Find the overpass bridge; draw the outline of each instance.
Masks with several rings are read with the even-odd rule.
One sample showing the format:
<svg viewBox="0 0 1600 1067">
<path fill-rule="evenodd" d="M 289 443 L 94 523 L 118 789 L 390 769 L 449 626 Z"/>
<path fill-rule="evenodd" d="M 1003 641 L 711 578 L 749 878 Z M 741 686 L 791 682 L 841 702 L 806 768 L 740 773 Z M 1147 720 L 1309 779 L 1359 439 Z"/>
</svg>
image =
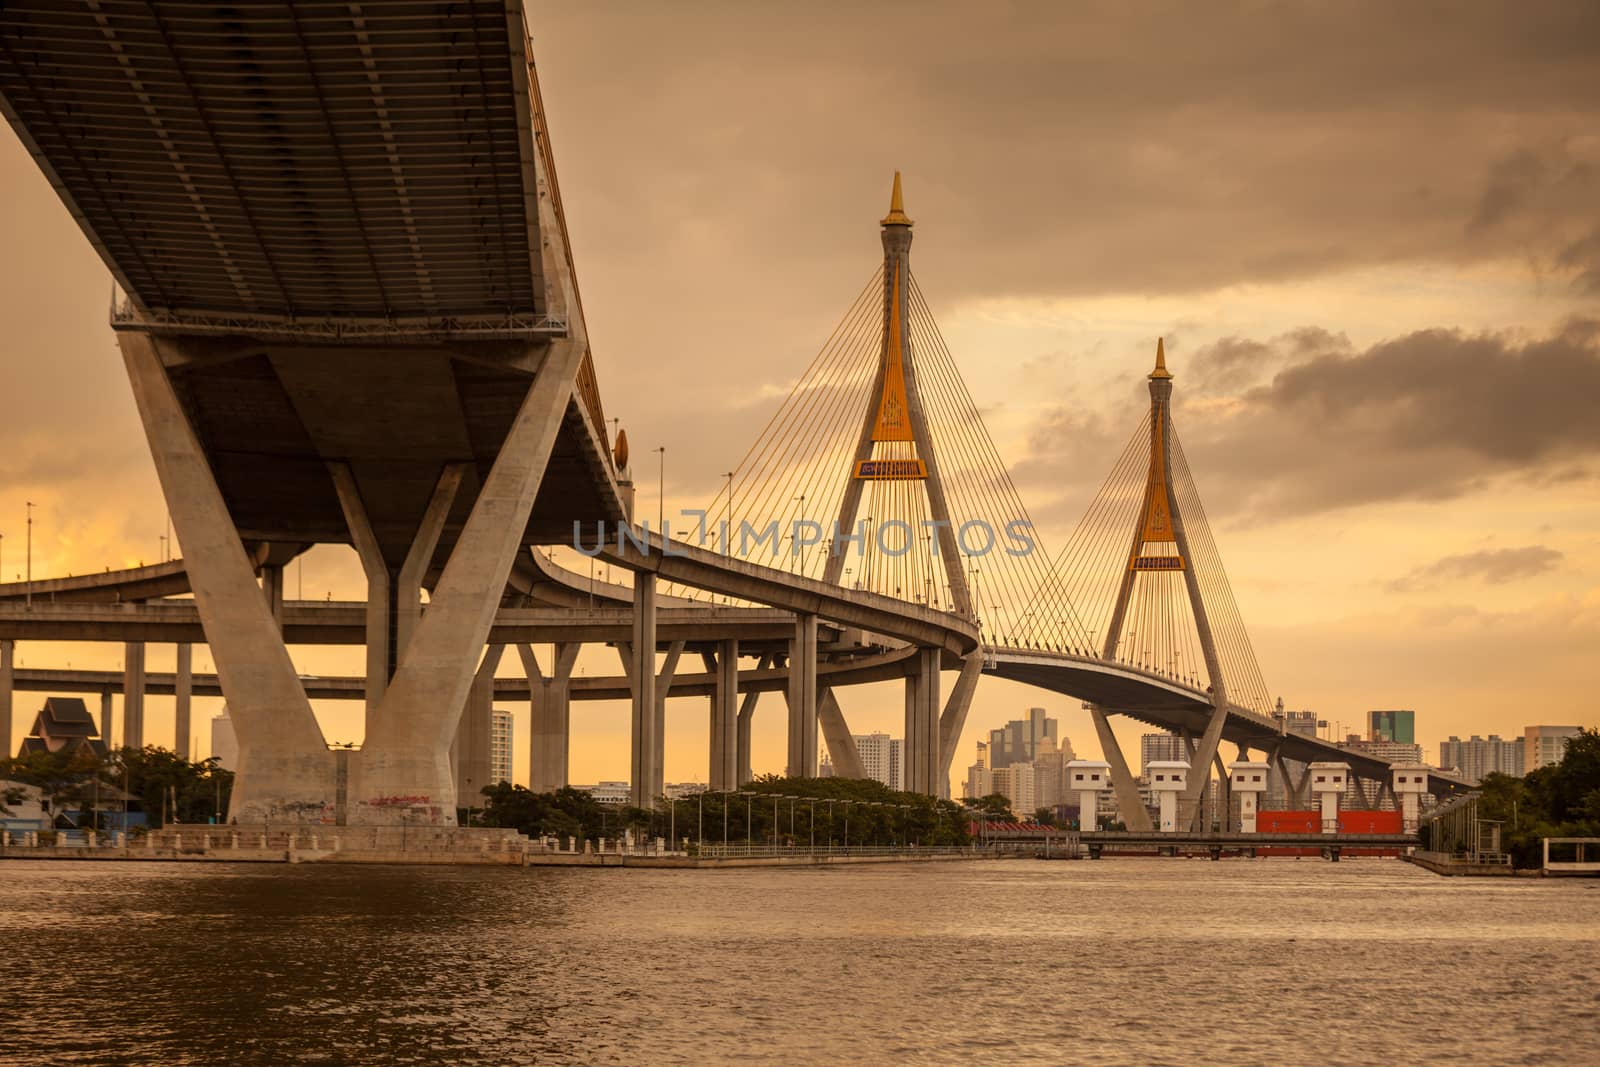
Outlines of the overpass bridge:
<svg viewBox="0 0 1600 1067">
<path fill-rule="evenodd" d="M 690 545 L 633 529 L 625 440 L 609 440 L 532 52 L 521 4 L 408 0 L 358 8 L 328 2 L 246 5 L 19 0 L 0 8 L 0 109 L 116 280 L 110 320 L 185 559 L 130 571 L 0 586 L 0 703 L 10 703 L 15 639 L 127 642 L 125 741 L 142 741 L 142 693 L 169 683 L 143 671 L 143 643 L 172 640 L 181 650 L 171 685 L 181 704 L 213 684 L 226 693 L 242 750 L 233 817 L 453 823 L 458 792 L 486 782 L 490 712 L 505 648 L 516 647 L 528 677 L 536 789 L 565 783 L 568 704 L 584 697 L 630 699 L 634 800 L 647 803 L 660 791 L 666 696 L 710 697 L 712 785 L 730 788 L 748 777 L 748 726 L 760 693 L 782 691 L 788 708 L 788 773 L 816 774 L 819 735 L 845 774 L 861 769 L 837 694 L 852 683 L 904 678 L 909 788 L 941 794 L 980 674 L 1007 677 L 1087 701 L 1130 817 L 1133 782 L 1107 722 L 1118 713 L 1186 734 L 1199 769 L 1184 812 L 1191 820 L 1222 740 L 1290 759 L 1317 758 L 1326 746 L 1273 729 L 1263 685 L 1171 422 L 1171 376 L 1158 349 L 1150 413 L 1064 553 L 975 551 L 966 537 L 975 523 L 1033 550 L 1037 537 L 910 270 L 911 230 L 898 179 L 882 227 L 884 262 L 708 514 L 728 517 L 711 544 Z M 362 563 L 368 595 L 362 604 L 285 604 L 282 567 L 308 545 L 351 544 Z M 601 552 L 632 579 L 604 589 L 552 564 L 538 547 L 568 542 L 575 527 L 625 532 Z M 331 754 L 308 701 L 358 692 L 367 709 L 360 752 Z M 308 679 L 294 669 L 289 643 L 359 643 L 367 665 L 360 680 Z M 609 679 L 571 677 L 583 642 L 615 645 L 621 673 Z M 780 562 L 732 539 L 747 524 L 788 529 L 789 560 Z M 188 649 L 203 637 L 218 668 L 215 681 L 193 676 Z M 101 685 L 107 680 L 20 674 L 24 684 Z M 554 643 L 548 671 L 530 645 Z M 679 672 L 685 653 L 704 670 Z"/>
</svg>

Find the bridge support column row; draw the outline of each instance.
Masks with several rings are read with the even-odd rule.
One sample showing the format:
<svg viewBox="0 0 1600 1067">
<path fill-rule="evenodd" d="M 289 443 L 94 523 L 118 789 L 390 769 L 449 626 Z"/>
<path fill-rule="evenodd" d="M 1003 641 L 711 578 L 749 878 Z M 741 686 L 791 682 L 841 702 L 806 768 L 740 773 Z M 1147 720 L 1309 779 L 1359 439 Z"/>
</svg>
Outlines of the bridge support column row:
<svg viewBox="0 0 1600 1067">
<path fill-rule="evenodd" d="M 634 574 L 632 641 L 620 650 L 632 695 L 630 741 L 630 799 L 635 806 L 648 807 L 657 794 L 652 780 L 654 764 L 656 709 L 655 687 L 656 671 L 657 595 L 654 574 L 640 571 Z"/>
<path fill-rule="evenodd" d="M 240 743 L 239 766 L 229 814 L 241 822 L 319 814 L 335 805 L 334 764 L 271 611 L 261 591 L 202 448 L 175 391 L 155 338 L 142 332 L 124 331 L 118 335 L 134 396 L 176 532 L 182 544 L 195 598 Z"/>
<path fill-rule="evenodd" d="M 939 721 L 939 746 L 940 758 L 936 781 L 938 797 L 949 799 L 950 770 L 983 666 L 982 651 L 976 650 L 965 659 Z"/>
<path fill-rule="evenodd" d="M 143 748 L 144 701 L 146 685 L 146 650 L 143 642 L 129 642 L 125 644 L 124 665 L 123 701 L 124 715 L 122 744 L 129 748 L 139 749 Z M 108 747 L 115 743 L 107 738 Z"/>
<path fill-rule="evenodd" d="M 753 780 L 751 765 L 751 731 L 754 713 L 759 703 L 761 692 L 757 690 L 750 690 L 743 697 L 740 703 L 736 724 L 737 774 L 736 785 L 741 786 Z M 759 661 L 757 671 L 764 671 L 778 665 L 777 658 L 771 653 L 764 653 Z"/>
<path fill-rule="evenodd" d="M 819 728 L 826 742 L 836 777 L 858 779 L 866 777 L 857 747 L 832 687 L 823 687 L 818 706 Z"/>
<path fill-rule="evenodd" d="M 491 784 L 494 679 L 503 655 L 505 645 L 489 645 L 477 669 L 460 712 L 451 751 L 455 780 L 456 805 L 461 808 L 481 807 L 483 803 L 482 789 Z"/>
<path fill-rule="evenodd" d="M 818 753 L 817 632 L 817 617 L 813 614 L 800 614 L 796 618 L 794 635 L 790 643 L 788 689 L 788 722 L 787 773 L 789 777 L 816 778 Z"/>
<path fill-rule="evenodd" d="M 193 673 L 192 668 L 192 644 L 178 643 L 175 648 L 175 751 L 181 758 L 192 759 L 194 755 L 191 751 Z"/>
<path fill-rule="evenodd" d="M 11 740 L 15 732 L 15 725 L 13 721 L 15 682 L 15 639 L 0 639 L 0 723 L 4 726 L 6 750 L 0 753 L 0 759 L 15 755 L 15 750 L 11 748 Z"/>
<path fill-rule="evenodd" d="M 573 324 L 570 336 L 537 346 L 538 367 L 431 596 L 428 612 L 418 621 L 376 709 L 369 710 L 366 743 L 350 764 L 348 817 L 356 823 L 453 825 L 457 798 L 449 746 L 487 638 L 573 389 L 585 345 L 580 324 Z M 274 611 L 263 596 L 199 440 L 179 400 L 166 364 L 182 365 L 181 343 L 134 330 L 118 334 L 139 411 L 193 584 L 195 599 L 240 742 L 240 767 L 230 815 L 242 822 L 320 817 L 339 808 L 336 766 L 284 644 Z"/>
<path fill-rule="evenodd" d="M 1109 722 L 1108 714 L 1102 706 L 1091 706 L 1091 715 L 1105 761 L 1109 764 L 1111 780 L 1123 824 L 1130 831 L 1151 832 L 1153 827 L 1148 811 L 1141 798 L 1138 786 Z"/>
<path fill-rule="evenodd" d="M 905 683 L 905 720 L 903 748 L 906 766 L 904 787 L 906 791 L 938 796 L 937 777 L 943 767 L 939 743 L 940 729 L 940 650 L 935 648 L 918 648 L 915 664 Z"/>
<path fill-rule="evenodd" d="M 734 790 L 739 786 L 738 689 L 738 640 L 722 640 L 716 650 L 713 673 L 716 680 L 710 703 L 709 756 L 709 788 L 713 791 Z"/>
<path fill-rule="evenodd" d="M 537 793 L 553 792 L 569 785 L 570 723 L 570 678 L 581 643 L 558 643 L 553 650 L 552 674 L 545 676 L 539 666 L 531 646 L 519 644 L 518 649 L 530 687 L 530 791 Z"/>
</svg>

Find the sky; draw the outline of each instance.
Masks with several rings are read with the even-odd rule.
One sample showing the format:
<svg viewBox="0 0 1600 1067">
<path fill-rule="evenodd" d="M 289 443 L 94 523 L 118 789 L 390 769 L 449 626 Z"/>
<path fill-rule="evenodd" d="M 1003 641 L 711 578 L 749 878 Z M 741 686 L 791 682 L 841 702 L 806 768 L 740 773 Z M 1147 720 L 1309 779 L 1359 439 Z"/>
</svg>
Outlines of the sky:
<svg viewBox="0 0 1600 1067">
<path fill-rule="evenodd" d="M 708 502 L 880 261 L 878 228 L 893 171 L 903 172 L 915 274 L 1046 544 L 1062 545 L 1142 415 L 1156 337 L 1166 338 L 1177 426 L 1270 690 L 1349 733 L 1371 708 L 1412 708 L 1430 760 L 1446 735 L 1515 734 L 1531 723 L 1600 725 L 1594 693 L 1600 666 L 1600 12 L 1595 5 L 1564 2 L 1278 4 L 1230 4 L 530 4 L 530 27 L 606 411 L 627 429 L 636 457 L 664 445 L 667 511 Z M 37 577 L 160 559 L 166 517 L 106 316 L 109 276 L 12 134 L 0 134 L 0 325 L 0 571 L 22 571 L 25 500 L 36 502 L 32 568 Z M 985 678 L 954 765 L 958 782 L 977 738 L 1034 705 L 1048 708 L 1081 754 L 1097 754 L 1088 717 L 1073 700 Z M 593 703 L 575 708 L 572 780 L 624 779 L 628 763 L 626 707 Z M 707 777 L 704 700 L 669 703 L 668 781 Z M 348 548 L 324 547 L 290 575 L 309 596 L 360 596 L 360 573 Z M 843 695 L 852 730 L 901 732 L 901 696 L 882 685 Z M 116 666 L 121 647 L 22 645 L 23 665 Z M 782 769 L 782 701 L 757 714 L 756 770 Z M 360 670 L 349 649 L 297 652 L 308 671 Z M 357 709 L 319 707 L 330 740 L 358 739 Z M 152 740 L 171 732 L 169 702 L 150 698 Z M 579 670 L 616 674 L 615 653 L 590 650 Z M 640 474 L 640 508 L 655 511 L 656 479 Z M 19 721 L 40 698 L 19 694 Z"/>
</svg>

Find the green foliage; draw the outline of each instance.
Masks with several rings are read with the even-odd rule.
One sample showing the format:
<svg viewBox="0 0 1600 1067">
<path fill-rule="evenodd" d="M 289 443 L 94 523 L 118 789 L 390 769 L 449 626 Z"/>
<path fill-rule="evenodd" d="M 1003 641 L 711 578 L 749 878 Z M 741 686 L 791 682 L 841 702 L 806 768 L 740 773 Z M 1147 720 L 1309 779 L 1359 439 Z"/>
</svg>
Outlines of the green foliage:
<svg viewBox="0 0 1600 1067">
<path fill-rule="evenodd" d="M 1039 807 L 1034 813 L 1032 818 L 1035 823 L 1046 826 L 1054 826 L 1057 824 L 1056 815 L 1054 809 L 1047 807 Z"/>
<path fill-rule="evenodd" d="M 39 789 L 51 812 L 77 807 L 92 790 L 93 775 L 101 768 L 101 760 L 87 746 L 55 752 L 32 752 L 0 761 L 0 777 Z"/>
<path fill-rule="evenodd" d="M 20 787 L 7 787 L 0 791 L 0 816 L 10 816 L 14 813 L 10 806 L 22 803 L 26 796 L 25 790 Z"/>
<path fill-rule="evenodd" d="M 105 779 L 140 799 L 147 823 L 154 826 L 170 821 L 182 823 L 204 823 L 217 816 L 219 822 L 226 814 L 234 777 L 233 773 L 221 767 L 215 757 L 200 761 L 190 761 L 168 750 L 153 745 L 142 749 L 122 748 L 113 754 L 105 769 Z"/>
<path fill-rule="evenodd" d="M 514 828 L 529 836 L 549 835 L 594 840 L 602 836 L 617 836 L 620 826 L 618 811 L 599 805 L 588 792 L 566 787 L 552 793 L 535 794 L 525 787 L 502 782 L 481 790 L 487 801 L 479 823 L 488 826 Z"/>
<path fill-rule="evenodd" d="M 676 837 L 713 844 L 728 843 L 806 847 L 814 840 L 817 846 L 890 844 L 959 845 L 969 841 L 963 809 L 950 802 L 891 790 L 874 780 L 804 779 L 767 775 L 749 784 L 742 793 L 706 793 L 670 801 L 663 798 L 654 809 L 600 805 L 586 792 L 566 788 L 554 793 L 536 794 L 523 787 L 504 783 L 485 788 L 484 825 L 516 828 L 523 833 L 593 840 L 619 837 L 626 828 L 641 836 Z"/>
<path fill-rule="evenodd" d="M 973 806 L 986 815 L 993 821 L 1007 821 L 1014 822 L 1019 821 L 1010 808 L 1010 801 L 1004 794 L 992 793 L 974 801 Z"/>
<path fill-rule="evenodd" d="M 215 758 L 193 763 L 155 745 L 140 749 L 120 749 L 104 760 L 87 747 L 53 753 L 38 752 L 0 761 L 0 777 L 39 788 L 53 813 L 76 809 L 86 814 L 81 821 L 85 829 L 94 827 L 94 812 L 113 809 L 107 799 L 109 788 L 124 789 L 137 799 L 152 826 L 160 821 L 168 789 L 175 792 L 177 804 L 174 816 L 179 822 L 205 822 L 218 811 L 226 811 L 234 774 L 219 767 Z"/>
</svg>

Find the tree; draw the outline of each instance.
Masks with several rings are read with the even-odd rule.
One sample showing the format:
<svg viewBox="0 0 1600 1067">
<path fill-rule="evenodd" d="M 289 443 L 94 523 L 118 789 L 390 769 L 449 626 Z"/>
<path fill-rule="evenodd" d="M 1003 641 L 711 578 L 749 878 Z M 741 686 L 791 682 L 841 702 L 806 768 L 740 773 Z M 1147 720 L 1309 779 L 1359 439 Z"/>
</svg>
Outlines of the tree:
<svg viewBox="0 0 1600 1067">
<path fill-rule="evenodd" d="M 1048 826 L 1056 826 L 1056 817 L 1054 809 L 1047 807 L 1040 807 L 1033 813 L 1033 821 L 1041 825 Z"/>
<path fill-rule="evenodd" d="M 30 752 L 0 762 L 0 777 L 39 789 L 53 820 L 60 812 L 80 805 L 103 761 L 87 745 L 51 752 Z"/>
<path fill-rule="evenodd" d="M 1011 810 L 1010 801 L 1004 794 L 992 793 L 974 801 L 973 805 L 986 815 L 1001 821 L 1018 821 Z"/>
</svg>

